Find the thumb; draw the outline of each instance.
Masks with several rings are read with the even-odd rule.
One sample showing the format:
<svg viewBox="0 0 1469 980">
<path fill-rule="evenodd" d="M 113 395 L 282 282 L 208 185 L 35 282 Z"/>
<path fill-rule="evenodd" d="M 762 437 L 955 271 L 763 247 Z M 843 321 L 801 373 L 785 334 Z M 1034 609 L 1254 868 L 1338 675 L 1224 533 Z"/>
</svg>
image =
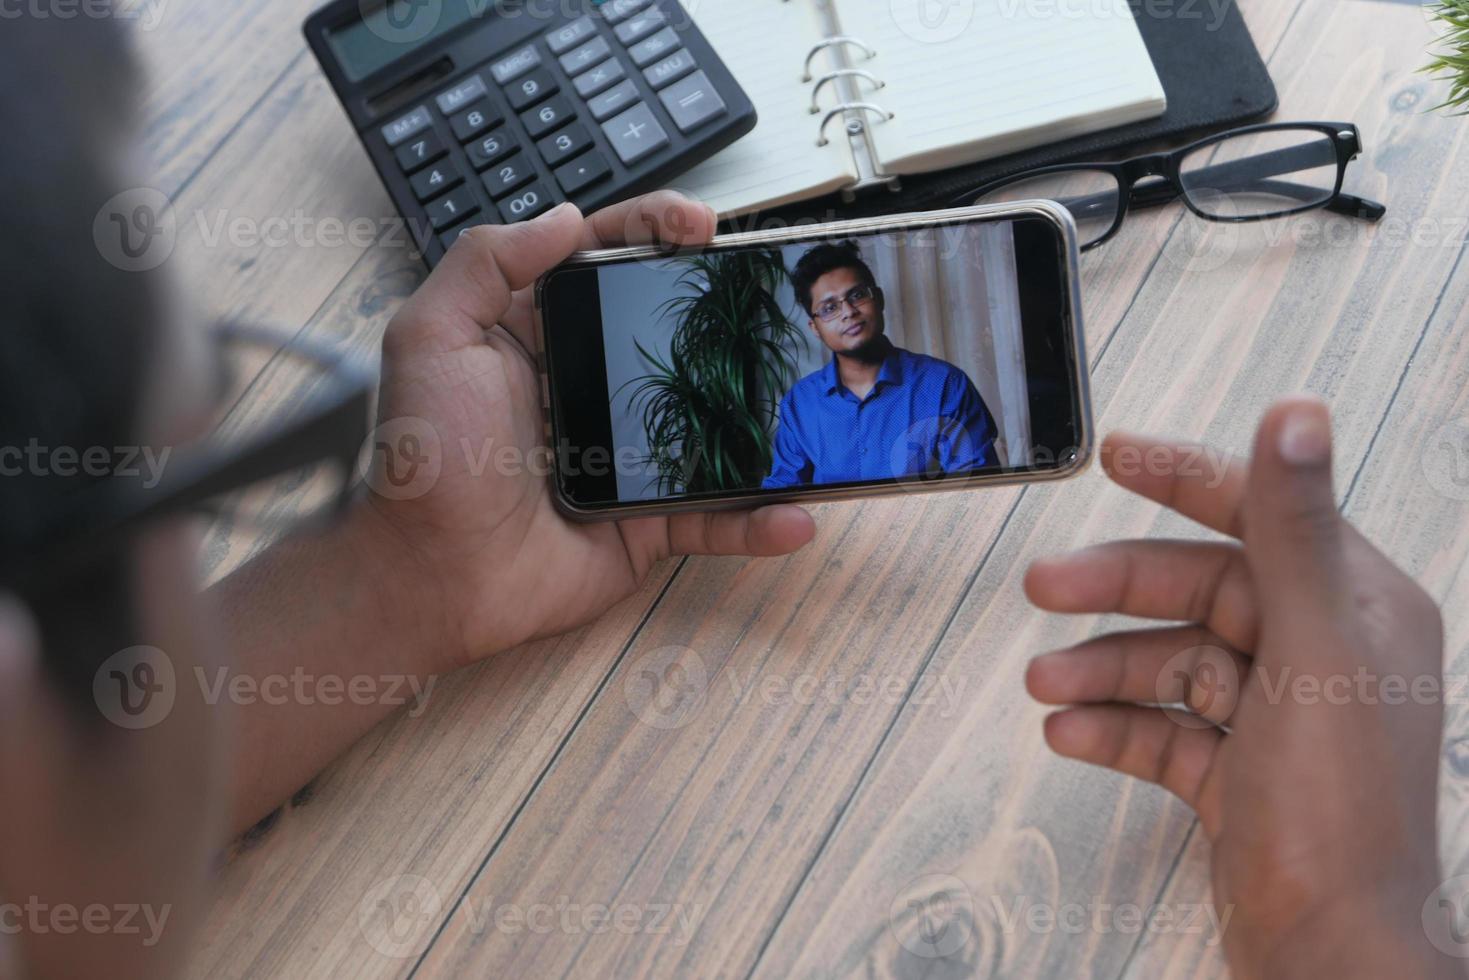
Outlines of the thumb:
<svg viewBox="0 0 1469 980">
<path fill-rule="evenodd" d="M 483 342 L 483 331 L 498 324 L 510 307 L 513 293 L 531 285 L 536 279 L 569 257 L 578 247 L 584 231 L 584 220 L 575 205 L 565 203 L 530 221 L 507 225 L 484 225 L 471 228 L 462 234 L 421 287 L 408 300 L 388 328 L 385 342 L 435 352 Z"/>
<path fill-rule="evenodd" d="M 1327 626 L 1342 595 L 1342 522 L 1333 492 L 1331 419 L 1327 405 L 1313 398 L 1293 398 L 1278 403 L 1268 411 L 1258 430 L 1243 506 L 1244 541 L 1248 563 L 1257 588 L 1265 627 L 1279 634 L 1290 624 L 1312 631 Z"/>
</svg>

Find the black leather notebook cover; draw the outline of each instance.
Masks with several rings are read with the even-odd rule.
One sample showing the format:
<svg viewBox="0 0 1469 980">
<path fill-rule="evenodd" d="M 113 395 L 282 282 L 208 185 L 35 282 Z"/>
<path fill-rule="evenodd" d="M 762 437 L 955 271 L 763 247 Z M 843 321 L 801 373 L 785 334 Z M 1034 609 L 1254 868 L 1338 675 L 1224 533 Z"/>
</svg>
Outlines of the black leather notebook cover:
<svg viewBox="0 0 1469 980">
<path fill-rule="evenodd" d="M 1063 162 L 1114 158 L 1124 151 L 1167 140 L 1171 146 L 1270 114 L 1279 105 L 1275 87 L 1235 2 L 1224 4 L 1221 18 L 1218 5 L 1201 0 L 1158 5 L 1132 0 L 1141 32 L 1169 102 L 1165 113 L 1157 118 L 954 169 L 903 178 L 901 190 L 895 192 L 879 189 L 864 192 L 848 204 L 838 194 L 767 212 L 770 218 L 841 218 L 948 207 L 957 195 L 991 180 L 1031 168 Z M 734 229 L 747 230 L 759 226 L 747 216 L 732 221 Z"/>
</svg>

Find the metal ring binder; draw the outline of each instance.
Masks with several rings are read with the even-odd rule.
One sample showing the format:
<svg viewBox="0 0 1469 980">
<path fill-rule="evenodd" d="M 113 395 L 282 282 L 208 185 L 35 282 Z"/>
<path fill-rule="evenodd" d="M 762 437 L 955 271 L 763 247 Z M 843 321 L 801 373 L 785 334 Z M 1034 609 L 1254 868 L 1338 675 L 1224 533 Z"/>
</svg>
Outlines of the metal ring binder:
<svg viewBox="0 0 1469 980">
<path fill-rule="evenodd" d="M 802 79 L 803 83 L 812 81 L 811 64 L 814 58 L 823 50 L 829 47 L 844 45 L 850 45 L 860 48 L 868 58 L 876 57 L 876 51 L 860 39 L 849 35 L 836 35 L 826 38 L 812 48 L 806 57 Z"/>
<path fill-rule="evenodd" d="M 818 99 L 822 88 L 828 84 L 842 77 L 862 77 L 873 83 L 875 89 L 881 89 L 886 86 L 886 82 L 878 78 L 872 73 L 863 69 L 845 68 L 828 73 L 817 80 L 812 90 L 812 99 L 809 112 L 814 115 L 821 112 Z"/>
<path fill-rule="evenodd" d="M 849 111 L 868 111 L 877 113 L 884 119 L 893 119 L 896 115 L 880 106 L 869 102 L 848 102 L 840 105 L 829 111 L 823 119 L 820 129 L 817 146 L 826 146 L 830 142 L 825 136 L 825 130 L 833 118 L 844 115 Z"/>
</svg>

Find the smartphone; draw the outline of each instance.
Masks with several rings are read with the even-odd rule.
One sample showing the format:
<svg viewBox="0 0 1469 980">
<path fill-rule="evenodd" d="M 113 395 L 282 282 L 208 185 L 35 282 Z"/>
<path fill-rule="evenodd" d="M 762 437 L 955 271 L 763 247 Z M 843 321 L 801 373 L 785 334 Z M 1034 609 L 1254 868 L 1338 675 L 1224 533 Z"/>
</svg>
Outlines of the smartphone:
<svg viewBox="0 0 1469 980">
<path fill-rule="evenodd" d="M 1093 439 L 1073 220 L 1054 203 L 1035 201 L 731 234 L 691 252 L 629 247 L 578 254 L 539 280 L 535 294 L 537 331 L 543 354 L 555 500 L 565 514 L 587 520 L 956 489 L 1067 478 L 1086 467 Z"/>
</svg>

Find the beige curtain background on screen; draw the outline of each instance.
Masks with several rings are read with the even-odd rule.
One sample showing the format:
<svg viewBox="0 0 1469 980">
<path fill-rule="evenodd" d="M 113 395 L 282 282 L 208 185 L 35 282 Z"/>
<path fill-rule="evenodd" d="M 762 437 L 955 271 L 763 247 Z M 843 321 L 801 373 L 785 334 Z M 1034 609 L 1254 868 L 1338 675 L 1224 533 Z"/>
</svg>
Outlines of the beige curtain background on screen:
<svg viewBox="0 0 1469 980">
<path fill-rule="evenodd" d="M 887 334 L 897 346 L 943 359 L 965 371 L 977 388 L 998 425 L 997 456 L 1011 465 L 1023 465 L 1030 460 L 1031 431 L 1012 228 L 998 224 L 930 230 L 922 237 L 904 241 L 897 237 L 864 242 L 863 253 L 887 299 Z"/>
</svg>

